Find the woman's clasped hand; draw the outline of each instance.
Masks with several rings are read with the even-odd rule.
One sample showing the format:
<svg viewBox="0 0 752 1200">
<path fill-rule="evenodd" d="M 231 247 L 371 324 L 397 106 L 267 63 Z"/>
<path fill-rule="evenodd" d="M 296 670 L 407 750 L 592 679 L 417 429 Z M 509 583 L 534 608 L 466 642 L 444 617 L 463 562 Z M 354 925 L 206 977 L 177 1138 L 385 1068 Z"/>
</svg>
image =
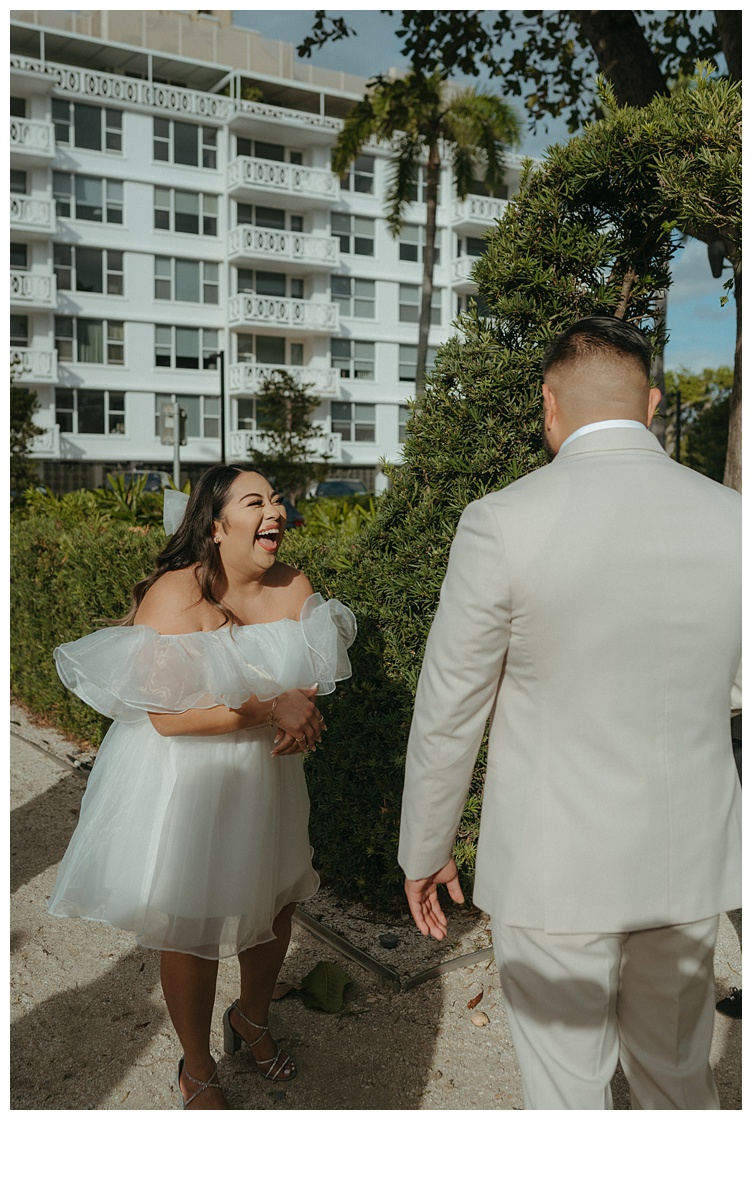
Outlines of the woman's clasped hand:
<svg viewBox="0 0 752 1200">
<path fill-rule="evenodd" d="M 327 728 L 323 715 L 316 706 L 314 699 L 318 690 L 318 684 L 306 689 L 292 689 L 279 695 L 271 706 L 269 722 L 277 728 L 272 755 L 276 757 L 301 753 L 306 749 L 314 751 L 322 739 L 322 734 Z M 253 719 L 257 709 L 257 701 L 252 697 L 246 703 L 233 711 Z"/>
</svg>

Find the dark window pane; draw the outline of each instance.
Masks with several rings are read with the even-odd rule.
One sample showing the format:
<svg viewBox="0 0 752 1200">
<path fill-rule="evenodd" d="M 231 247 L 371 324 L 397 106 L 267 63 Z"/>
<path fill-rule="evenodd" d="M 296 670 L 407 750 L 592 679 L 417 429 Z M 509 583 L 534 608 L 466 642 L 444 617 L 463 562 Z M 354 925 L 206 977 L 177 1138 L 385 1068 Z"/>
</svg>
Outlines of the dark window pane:
<svg viewBox="0 0 752 1200">
<path fill-rule="evenodd" d="M 28 316 L 19 314 L 10 316 L 10 324 L 11 346 L 26 346 L 28 343 Z"/>
<path fill-rule="evenodd" d="M 198 166 L 198 127 L 193 125 L 175 121 L 173 125 L 174 147 L 173 161 L 178 163 Z"/>
<path fill-rule="evenodd" d="M 284 365 L 285 361 L 285 338 L 262 335 L 256 335 L 256 357 L 258 362 L 263 364 Z"/>
<path fill-rule="evenodd" d="M 11 169 L 10 174 L 10 188 L 11 194 L 27 194 L 27 176 L 25 171 L 17 169 Z"/>
<path fill-rule="evenodd" d="M 175 259 L 175 300 L 198 303 L 201 299 L 200 290 L 200 270 L 199 263 L 188 260 Z"/>
<path fill-rule="evenodd" d="M 179 327 L 176 330 L 176 367 L 188 369 L 199 369 L 199 330 Z"/>
<path fill-rule="evenodd" d="M 264 159 L 276 161 L 284 161 L 284 146 L 257 141 L 255 143 L 255 156 Z"/>
<path fill-rule="evenodd" d="M 285 297 L 286 278 L 283 274 L 261 271 L 256 271 L 256 294 L 280 297 Z"/>
<path fill-rule="evenodd" d="M 19 243 L 10 243 L 10 266 L 19 269 L 26 269 L 27 265 L 27 248 L 25 244 Z"/>
<path fill-rule="evenodd" d="M 283 210 L 261 206 L 256 206 L 256 225 L 263 227 L 277 229 L 285 229 L 285 214 Z"/>
<path fill-rule="evenodd" d="M 195 234 L 199 234 L 199 194 L 175 191 L 175 231 Z"/>
<path fill-rule="evenodd" d="M 105 401 L 104 392 L 91 390 L 79 390 L 78 395 L 78 433 L 101 434 L 105 433 Z"/>
<path fill-rule="evenodd" d="M 102 180 L 91 177 L 81 176 L 75 176 L 76 207 L 76 217 L 83 220 L 102 221 Z"/>
<path fill-rule="evenodd" d="M 101 135 L 102 113 L 100 108 L 82 104 L 74 104 L 75 145 L 79 148 L 101 150 Z"/>
<path fill-rule="evenodd" d="M 92 292 L 99 293 L 103 292 L 102 279 L 102 251 L 79 246 L 76 250 L 76 290 L 80 292 Z"/>
<path fill-rule="evenodd" d="M 26 102 L 24 97 L 10 96 L 10 114 L 12 117 L 25 118 L 26 114 Z"/>
<path fill-rule="evenodd" d="M 236 140 L 236 152 L 237 156 L 252 157 L 252 144 L 250 139 L 237 137 Z"/>
</svg>

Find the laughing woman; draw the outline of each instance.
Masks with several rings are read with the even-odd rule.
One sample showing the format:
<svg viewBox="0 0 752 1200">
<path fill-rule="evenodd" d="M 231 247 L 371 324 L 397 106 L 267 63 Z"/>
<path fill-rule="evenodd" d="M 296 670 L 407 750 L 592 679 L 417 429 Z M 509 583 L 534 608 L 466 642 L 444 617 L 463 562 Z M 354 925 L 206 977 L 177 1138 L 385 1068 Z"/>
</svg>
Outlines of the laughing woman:
<svg viewBox="0 0 752 1200">
<path fill-rule="evenodd" d="M 337 601 L 314 595 L 307 577 L 276 559 L 285 526 L 285 507 L 269 481 L 251 468 L 233 465 L 209 468 L 192 493 L 182 520 L 158 559 L 155 571 L 134 588 L 131 612 L 118 626 L 103 629 L 55 650 L 57 669 L 64 684 L 95 709 L 114 719 L 97 756 L 82 804 L 80 821 L 64 857 L 47 907 L 52 914 L 97 920 L 134 932 L 139 943 L 161 951 L 161 981 L 168 1010 L 183 1050 L 177 1078 L 181 1107 L 227 1108 L 209 1047 L 219 958 L 238 955 L 241 995 L 223 1015 L 225 1052 L 234 1053 L 246 1042 L 264 1078 L 287 1083 L 297 1071 L 268 1031 L 268 1006 L 287 949 L 294 903 L 314 895 L 318 885 L 308 840 L 308 802 L 301 752 L 315 749 L 327 727 L 315 701 L 351 674 L 346 650 L 355 636 L 355 617 Z"/>
</svg>

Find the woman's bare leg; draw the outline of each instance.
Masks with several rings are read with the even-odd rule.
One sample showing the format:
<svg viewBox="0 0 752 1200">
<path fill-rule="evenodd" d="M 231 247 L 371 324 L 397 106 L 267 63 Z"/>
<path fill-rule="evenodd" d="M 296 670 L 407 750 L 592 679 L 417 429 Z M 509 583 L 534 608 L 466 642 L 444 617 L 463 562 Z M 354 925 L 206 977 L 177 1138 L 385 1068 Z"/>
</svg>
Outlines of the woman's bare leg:
<svg viewBox="0 0 752 1200">
<path fill-rule="evenodd" d="M 253 1023 L 260 1026 L 267 1026 L 269 1008 L 273 993 L 289 944 L 291 933 L 291 922 L 295 907 L 294 903 L 283 907 L 273 922 L 274 940 L 260 944 L 240 953 L 238 957 L 240 966 L 241 986 L 238 1008 Z M 266 1034 L 252 1049 L 256 1061 L 274 1059 L 278 1049 L 271 1034 Z M 260 1031 L 242 1019 L 236 1009 L 230 1015 L 231 1026 L 248 1042 L 252 1042 L 260 1036 Z M 282 1082 L 291 1077 L 292 1071 L 288 1067 L 282 1070 L 278 1078 Z M 261 1070 L 269 1070 L 270 1063 Z"/>
<path fill-rule="evenodd" d="M 208 1081 L 214 1072 L 215 1066 L 210 1054 L 209 1043 L 212 1017 L 215 998 L 218 962 L 183 953 L 164 951 L 161 955 L 160 971 L 162 987 L 170 1018 L 183 1048 L 184 1060 L 184 1071 L 181 1081 L 181 1090 L 186 1100 L 199 1089 L 185 1077 L 186 1072 L 197 1080 Z M 220 1089 L 212 1087 L 202 1092 L 191 1105 L 192 1109 L 224 1109 L 229 1108 Z"/>
</svg>

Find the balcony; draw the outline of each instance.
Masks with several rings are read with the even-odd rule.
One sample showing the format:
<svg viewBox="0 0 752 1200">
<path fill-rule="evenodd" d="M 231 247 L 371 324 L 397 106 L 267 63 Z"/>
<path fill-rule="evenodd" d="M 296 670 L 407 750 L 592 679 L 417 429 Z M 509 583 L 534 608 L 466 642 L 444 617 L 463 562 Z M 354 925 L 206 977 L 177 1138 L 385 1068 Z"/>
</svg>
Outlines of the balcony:
<svg viewBox="0 0 752 1200">
<path fill-rule="evenodd" d="M 18 311 L 49 311 L 54 310 L 56 303 L 56 282 L 53 274 L 37 274 L 23 271 L 11 270 L 10 275 L 10 307 Z"/>
<path fill-rule="evenodd" d="M 296 266 L 301 269 L 308 268 L 335 270 L 339 267 L 339 239 L 325 235 L 275 230 L 241 224 L 230 231 L 228 242 L 229 260 L 239 267 L 279 263 Z"/>
<path fill-rule="evenodd" d="M 299 386 L 310 385 L 314 394 L 323 398 L 338 398 L 340 393 L 339 380 L 339 372 L 333 368 L 324 368 L 259 364 L 248 362 L 230 364 L 228 371 L 228 389 L 231 394 L 242 396 L 253 396 L 258 394 L 264 381 L 278 371 L 284 371 L 290 375 Z"/>
<path fill-rule="evenodd" d="M 31 456 L 57 459 L 61 459 L 60 427 L 56 424 L 45 429 L 41 434 L 34 437 L 31 443 L 30 452 Z"/>
<path fill-rule="evenodd" d="M 266 450 L 266 435 L 260 430 L 231 431 L 229 442 L 230 455 L 233 459 L 244 460 L 252 459 L 255 450 Z M 310 437 L 308 441 L 309 453 L 313 459 L 322 460 L 327 457 L 330 462 L 342 462 L 342 435 L 322 431 Z"/>
<path fill-rule="evenodd" d="M 336 333 L 339 327 L 339 313 L 337 305 L 327 302 L 313 301 L 257 295 L 252 293 L 241 293 L 231 297 L 228 305 L 230 327 L 238 331 L 260 329 L 281 332 L 293 331 L 302 332 Z"/>
<path fill-rule="evenodd" d="M 454 200 L 452 206 L 452 227 L 459 233 L 483 232 L 490 226 L 501 219 L 509 201 L 481 195 L 469 195 L 464 201 Z"/>
<path fill-rule="evenodd" d="M 49 383 L 54 384 L 58 382 L 57 358 L 57 350 L 36 350 L 25 347 L 10 347 L 10 359 L 11 371 L 16 382 L 21 383 Z"/>
<path fill-rule="evenodd" d="M 228 167 L 228 191 L 234 199 L 243 202 L 267 203 L 272 199 L 296 210 L 330 207 L 338 201 L 340 189 L 339 178 L 328 170 L 264 159 L 241 156 L 231 161 Z"/>
<path fill-rule="evenodd" d="M 455 292 L 467 295 L 477 293 L 477 286 L 471 275 L 478 258 L 470 255 L 464 255 L 452 260 L 452 286 Z"/>
<path fill-rule="evenodd" d="M 54 235 L 56 227 L 56 212 L 54 202 L 48 199 L 28 196 L 11 192 L 10 199 L 10 223 L 12 232 L 22 233 L 28 237 L 48 238 Z"/>
<path fill-rule="evenodd" d="M 55 145 L 54 126 L 47 122 L 16 117 L 10 117 L 10 148 L 12 159 L 17 158 L 25 163 L 47 162 L 55 157 Z"/>
</svg>

